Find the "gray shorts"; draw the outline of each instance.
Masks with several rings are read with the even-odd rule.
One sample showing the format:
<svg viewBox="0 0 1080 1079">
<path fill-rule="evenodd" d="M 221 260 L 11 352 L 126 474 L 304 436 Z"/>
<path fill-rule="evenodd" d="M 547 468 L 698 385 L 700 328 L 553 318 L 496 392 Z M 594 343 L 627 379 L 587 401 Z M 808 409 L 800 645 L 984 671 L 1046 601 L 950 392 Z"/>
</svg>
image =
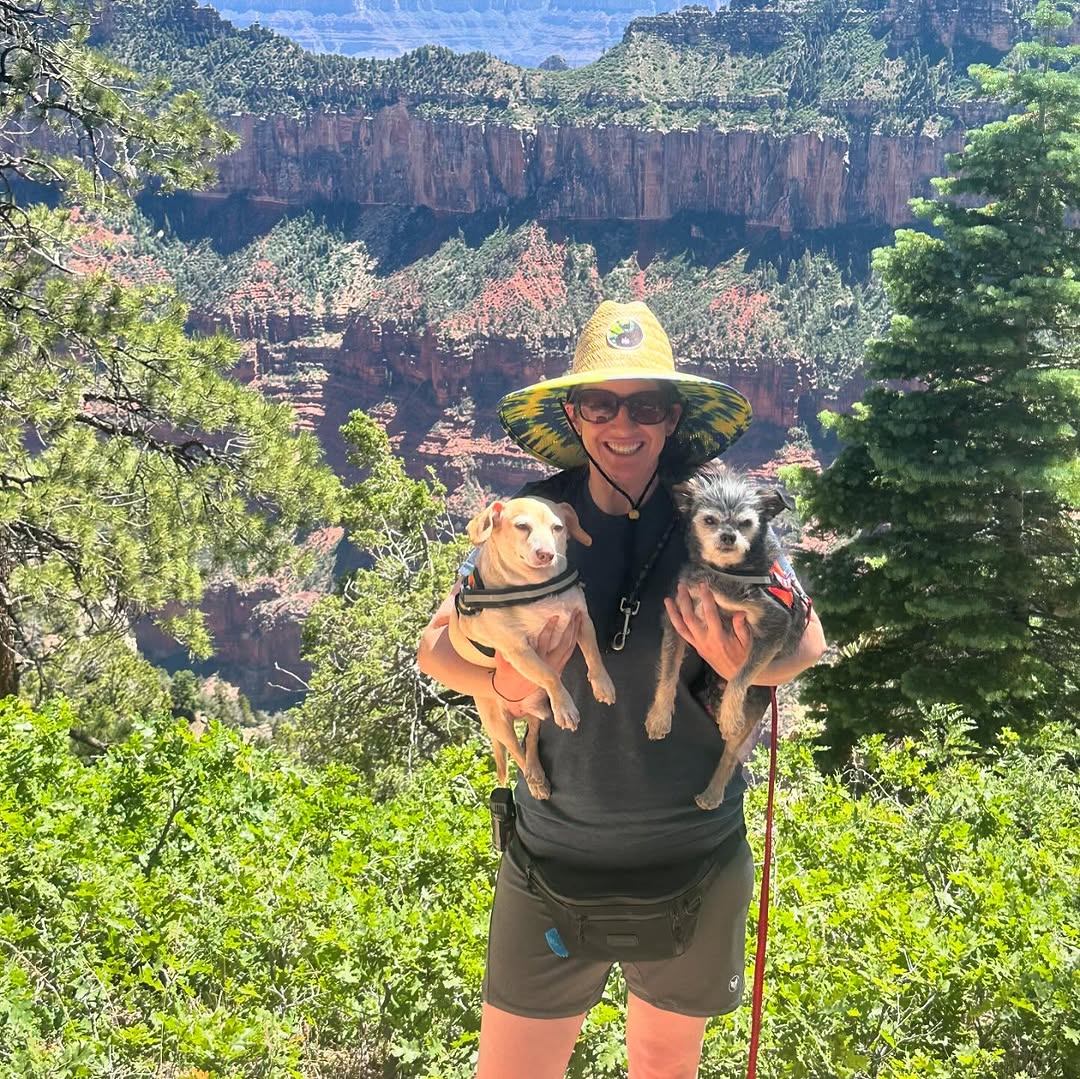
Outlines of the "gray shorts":
<svg viewBox="0 0 1080 1079">
<path fill-rule="evenodd" d="M 554 925 L 543 900 L 529 891 L 524 873 L 509 856 L 502 857 L 490 922 L 486 971 L 482 989 L 483 1002 L 510 1013 L 531 1018 L 565 1018 L 586 1012 L 601 1000 L 613 962 L 556 955 L 545 935 Z M 671 959 L 620 963 L 629 991 L 657 1008 L 688 1016 L 709 1017 L 736 1009 L 743 996 L 747 913 L 753 892 L 755 872 L 752 852 L 744 839 L 727 865 L 715 875 L 704 898 L 692 944 L 683 955 Z"/>
</svg>

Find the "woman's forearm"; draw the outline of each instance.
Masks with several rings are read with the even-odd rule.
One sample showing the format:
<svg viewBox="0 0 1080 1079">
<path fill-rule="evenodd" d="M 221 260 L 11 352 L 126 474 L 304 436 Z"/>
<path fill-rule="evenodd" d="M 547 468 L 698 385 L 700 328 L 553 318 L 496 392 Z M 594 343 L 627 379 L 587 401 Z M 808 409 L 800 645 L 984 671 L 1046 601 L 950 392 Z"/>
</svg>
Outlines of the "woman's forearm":
<svg viewBox="0 0 1080 1079">
<path fill-rule="evenodd" d="M 758 685 L 775 686 L 794 680 L 801 673 L 818 662 L 824 653 L 826 645 L 822 627 L 815 610 L 811 610 L 811 615 L 797 650 L 790 655 L 775 660 L 762 670 L 755 680 Z"/>
<path fill-rule="evenodd" d="M 417 657 L 418 667 L 422 672 L 453 691 L 473 697 L 492 696 L 492 670 L 471 663 L 461 657 L 451 644 L 446 624 L 438 625 L 434 619 L 422 635 Z"/>
<path fill-rule="evenodd" d="M 422 672 L 455 692 L 475 697 L 499 697 L 505 707 L 514 715 L 530 714 L 523 708 L 516 708 L 538 690 L 538 686 L 516 670 L 500 652 L 496 652 L 494 668 L 475 665 L 461 657 L 450 640 L 448 626 L 453 610 L 453 594 L 442 604 L 422 634 L 417 656 L 417 665 Z M 576 647 L 581 625 L 580 614 L 574 614 L 568 619 L 553 615 L 539 632 L 534 643 L 538 658 L 560 673 Z"/>
</svg>

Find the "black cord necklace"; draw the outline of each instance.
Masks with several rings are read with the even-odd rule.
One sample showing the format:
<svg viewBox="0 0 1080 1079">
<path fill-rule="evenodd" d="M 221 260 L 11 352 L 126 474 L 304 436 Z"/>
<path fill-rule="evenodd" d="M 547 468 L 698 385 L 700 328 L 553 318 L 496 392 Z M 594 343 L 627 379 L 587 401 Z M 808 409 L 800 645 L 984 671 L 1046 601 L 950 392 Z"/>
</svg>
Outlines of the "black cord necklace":
<svg viewBox="0 0 1080 1079">
<path fill-rule="evenodd" d="M 611 642 L 611 650 L 620 651 L 625 647 L 631 631 L 631 621 L 640 609 L 640 591 L 668 542 L 678 520 L 678 515 L 672 510 L 672 515 L 657 545 L 642 567 L 629 590 L 624 587 L 619 603 L 619 614 L 622 618 L 622 628 L 615 633 Z M 640 508 L 651 491 L 660 471 L 659 460 L 639 498 L 635 500 L 609 476 L 589 452 L 580 433 L 574 425 L 564 402 L 562 407 L 568 425 L 580 444 L 587 458 L 609 485 L 625 498 L 631 507 L 627 514 L 630 521 L 635 523 L 627 533 L 627 582 L 629 580 L 634 548 L 634 540 L 637 533 L 636 523 L 640 518 Z M 589 476 L 585 470 L 584 481 L 587 485 Z"/>
<path fill-rule="evenodd" d="M 562 407 L 568 425 L 581 445 L 583 451 L 588 459 L 610 486 L 626 499 L 631 507 L 627 514 L 630 520 L 637 521 L 640 517 L 640 508 L 649 493 L 659 473 L 660 467 L 659 462 L 644 488 L 641 495 L 635 500 L 609 476 L 589 452 L 580 433 L 572 422 L 564 401 Z"/>
</svg>

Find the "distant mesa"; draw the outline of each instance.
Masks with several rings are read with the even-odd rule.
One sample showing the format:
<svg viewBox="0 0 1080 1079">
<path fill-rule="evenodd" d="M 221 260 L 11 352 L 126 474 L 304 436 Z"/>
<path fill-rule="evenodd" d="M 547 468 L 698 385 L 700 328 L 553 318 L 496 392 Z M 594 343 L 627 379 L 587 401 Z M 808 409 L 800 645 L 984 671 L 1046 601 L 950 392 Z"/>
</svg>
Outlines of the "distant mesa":
<svg viewBox="0 0 1080 1079">
<path fill-rule="evenodd" d="M 222 16 L 243 29 L 256 23 L 285 35 L 311 51 L 390 59 L 426 44 L 438 44 L 462 53 L 482 51 L 519 66 L 561 70 L 590 62 L 620 41 L 626 24 L 638 16 L 653 16 L 678 8 L 678 0 L 351 0 L 238 0 L 215 6 Z M 561 66 L 545 66 L 556 56 L 563 61 Z"/>
<path fill-rule="evenodd" d="M 961 149 L 964 129 L 1001 115 L 998 103 L 972 101 L 967 63 L 998 58 L 1022 30 L 1011 0 L 735 0 L 716 11 L 701 5 L 633 18 L 629 5 L 616 20 L 611 0 L 573 9 L 626 26 L 621 40 L 592 65 L 564 70 L 515 67 L 488 54 L 427 45 L 391 61 L 312 53 L 268 29 L 239 30 L 194 0 L 165 0 L 160 7 L 118 5 L 96 40 L 133 69 L 196 89 L 242 138 L 241 150 L 221 160 L 216 193 L 291 205 L 422 206 L 438 214 L 526 212 L 540 220 L 666 221 L 681 213 L 722 215 L 786 236 L 813 229 L 896 227 L 911 221 L 909 198 L 929 192 L 928 178 L 944 172 L 946 154 Z M 533 23 L 565 0 L 430 0 L 434 12 L 458 4 L 463 19 L 486 1 L 485 26 L 524 20 L 513 35 L 522 47 L 536 48 L 535 64 L 557 55 Z M 419 0 L 377 0 L 363 9 L 366 18 L 388 18 L 392 2 L 403 20 L 420 18 Z M 557 54 L 571 64 L 575 57 L 560 45 Z M 277 0 L 259 0 L 267 15 Z"/>
</svg>

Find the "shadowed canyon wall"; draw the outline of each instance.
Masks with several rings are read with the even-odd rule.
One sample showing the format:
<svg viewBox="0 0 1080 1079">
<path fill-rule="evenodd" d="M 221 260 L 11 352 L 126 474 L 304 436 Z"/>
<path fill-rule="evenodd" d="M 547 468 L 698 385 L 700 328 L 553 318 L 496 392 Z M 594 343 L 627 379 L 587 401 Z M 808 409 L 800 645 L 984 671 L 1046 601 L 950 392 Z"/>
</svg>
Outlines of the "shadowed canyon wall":
<svg viewBox="0 0 1080 1079">
<path fill-rule="evenodd" d="M 472 213 L 503 209 L 527 200 L 542 220 L 665 220 L 681 212 L 715 213 L 744 219 L 748 227 L 779 229 L 783 233 L 848 226 L 899 226 L 911 221 L 908 199 L 930 193 L 929 178 L 945 172 L 945 154 L 961 150 L 964 126 L 983 122 L 993 111 L 979 104 L 956 110 L 956 125 L 939 136 L 891 136 L 866 131 L 848 138 L 814 133 L 779 135 L 759 130 L 724 131 L 705 125 L 691 131 L 645 131 L 630 127 L 540 127 L 533 132 L 503 125 L 429 119 L 411 114 L 403 103 L 364 117 L 325 113 L 304 118 L 239 116 L 228 121 L 242 139 L 241 149 L 221 161 L 218 195 L 237 194 L 301 205 L 316 199 L 365 205 L 412 205 L 445 212 Z"/>
</svg>

